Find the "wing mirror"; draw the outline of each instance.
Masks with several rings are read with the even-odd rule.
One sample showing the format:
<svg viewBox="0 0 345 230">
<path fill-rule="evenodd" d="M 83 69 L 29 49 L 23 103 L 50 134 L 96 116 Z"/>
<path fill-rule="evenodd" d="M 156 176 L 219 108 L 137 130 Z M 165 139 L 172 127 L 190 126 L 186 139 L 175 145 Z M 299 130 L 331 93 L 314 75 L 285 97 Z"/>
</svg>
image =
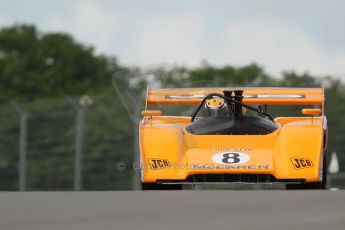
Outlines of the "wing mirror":
<svg viewBox="0 0 345 230">
<path fill-rule="evenodd" d="M 160 110 L 143 110 L 141 113 L 142 116 L 160 116 L 162 115 L 162 111 Z"/>
<path fill-rule="evenodd" d="M 307 115 L 312 115 L 317 116 L 322 114 L 322 110 L 320 109 L 314 109 L 304 108 L 306 109 L 302 109 L 302 114 Z"/>
</svg>

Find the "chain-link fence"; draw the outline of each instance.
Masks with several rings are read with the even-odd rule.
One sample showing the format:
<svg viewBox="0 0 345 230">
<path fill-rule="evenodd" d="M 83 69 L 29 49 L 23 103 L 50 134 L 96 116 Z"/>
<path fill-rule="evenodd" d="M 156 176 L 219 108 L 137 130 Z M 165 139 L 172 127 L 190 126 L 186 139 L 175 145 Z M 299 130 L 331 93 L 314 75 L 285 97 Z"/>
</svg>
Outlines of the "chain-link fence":
<svg viewBox="0 0 345 230">
<path fill-rule="evenodd" d="M 86 190 L 101 190 L 130 189 L 134 187 L 132 164 L 135 152 L 133 146 L 135 125 L 128 117 L 127 111 L 118 102 L 116 95 L 94 97 L 85 106 L 77 100 L 69 98 L 59 99 L 47 99 L 21 104 L 17 102 L 6 105 L 0 106 L 0 190 Z M 117 167 L 118 162 L 123 162 L 126 168 Z"/>
</svg>

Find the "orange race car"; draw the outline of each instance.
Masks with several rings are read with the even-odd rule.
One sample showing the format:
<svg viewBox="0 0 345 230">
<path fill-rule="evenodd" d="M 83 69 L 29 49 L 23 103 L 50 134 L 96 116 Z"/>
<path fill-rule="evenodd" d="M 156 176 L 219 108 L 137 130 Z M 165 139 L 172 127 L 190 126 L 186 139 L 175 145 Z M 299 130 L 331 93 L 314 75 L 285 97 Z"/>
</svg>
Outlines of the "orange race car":
<svg viewBox="0 0 345 230">
<path fill-rule="evenodd" d="M 320 88 L 184 88 L 179 89 L 147 89 L 146 105 L 139 128 L 142 189 L 181 189 L 183 184 L 248 183 L 285 183 L 287 189 L 324 189 L 326 182 L 326 156 L 325 152 L 327 145 L 327 122 L 324 113 L 324 90 Z M 273 117 L 266 108 L 274 105 L 303 105 L 302 116 L 294 117 Z M 169 116 L 156 109 L 157 105 L 166 106 L 182 105 L 191 108 L 189 116 Z"/>
</svg>

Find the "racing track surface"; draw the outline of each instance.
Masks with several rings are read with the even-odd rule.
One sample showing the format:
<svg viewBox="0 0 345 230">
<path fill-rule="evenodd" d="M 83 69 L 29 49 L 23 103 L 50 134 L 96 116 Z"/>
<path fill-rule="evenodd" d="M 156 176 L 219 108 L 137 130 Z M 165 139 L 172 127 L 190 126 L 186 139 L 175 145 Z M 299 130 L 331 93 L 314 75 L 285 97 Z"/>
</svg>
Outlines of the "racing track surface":
<svg viewBox="0 0 345 230">
<path fill-rule="evenodd" d="M 249 229 L 253 230 L 270 229 L 311 229 L 315 230 L 322 229 L 345 229 L 345 191 L 193 191 L 144 191 L 88 192 L 32 192 L 26 193 L 4 192 L 0 193 L 0 230 L 18 230 L 22 229 L 31 230 L 63 230 L 67 229 L 76 230 L 90 230 L 117 229 L 121 230 L 184 229 L 192 230 L 209 229 Z"/>
</svg>

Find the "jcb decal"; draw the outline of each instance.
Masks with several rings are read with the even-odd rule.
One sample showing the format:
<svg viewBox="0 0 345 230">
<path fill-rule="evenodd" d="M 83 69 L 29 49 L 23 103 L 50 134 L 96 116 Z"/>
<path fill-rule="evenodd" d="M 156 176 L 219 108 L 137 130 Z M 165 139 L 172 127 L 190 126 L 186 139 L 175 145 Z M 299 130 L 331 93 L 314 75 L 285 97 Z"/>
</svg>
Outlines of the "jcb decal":
<svg viewBox="0 0 345 230">
<path fill-rule="evenodd" d="M 172 165 L 170 163 L 167 159 L 151 158 L 149 159 L 148 160 L 149 164 L 151 169 L 156 170 L 154 169 L 159 169 L 168 168 Z"/>
<path fill-rule="evenodd" d="M 311 160 L 310 159 L 300 158 L 291 158 L 291 161 L 295 169 L 301 169 L 313 167 L 313 164 Z"/>
</svg>

